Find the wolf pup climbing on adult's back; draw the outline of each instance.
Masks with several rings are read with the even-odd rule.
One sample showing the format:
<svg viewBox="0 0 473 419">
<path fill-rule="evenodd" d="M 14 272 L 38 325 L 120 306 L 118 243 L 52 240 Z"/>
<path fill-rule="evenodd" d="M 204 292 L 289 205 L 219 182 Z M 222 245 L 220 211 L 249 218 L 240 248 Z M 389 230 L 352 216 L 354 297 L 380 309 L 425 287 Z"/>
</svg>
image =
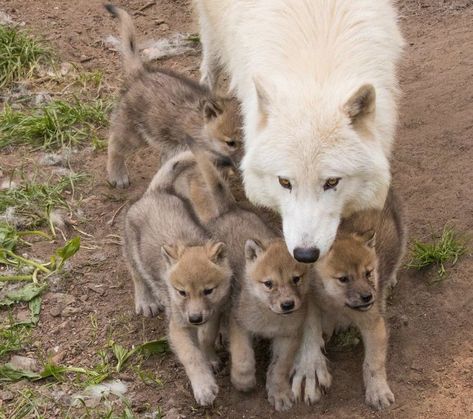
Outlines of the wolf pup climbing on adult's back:
<svg viewBox="0 0 473 419">
<path fill-rule="evenodd" d="M 122 53 L 126 80 L 119 102 L 112 117 L 109 140 L 107 169 L 109 182 L 114 186 L 123 188 L 130 184 L 125 162 L 128 153 L 147 144 L 158 148 L 161 162 L 164 162 L 173 155 L 187 148 L 183 142 L 186 133 L 190 134 L 202 145 L 223 155 L 231 156 L 239 149 L 240 135 L 240 121 L 238 107 L 235 100 L 216 96 L 206 88 L 183 76 L 168 70 L 142 62 L 138 50 L 135 31 L 130 15 L 123 10 L 112 5 L 106 5 L 106 9 L 121 20 Z"/>
</svg>

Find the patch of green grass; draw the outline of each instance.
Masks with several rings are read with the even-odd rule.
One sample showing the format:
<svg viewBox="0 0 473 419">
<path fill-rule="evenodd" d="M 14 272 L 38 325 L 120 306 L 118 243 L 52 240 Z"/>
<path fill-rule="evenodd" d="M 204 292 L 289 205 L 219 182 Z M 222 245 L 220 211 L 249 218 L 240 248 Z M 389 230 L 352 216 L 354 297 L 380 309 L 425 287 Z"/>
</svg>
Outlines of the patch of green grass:
<svg viewBox="0 0 473 419">
<path fill-rule="evenodd" d="M 17 187 L 0 191 L 0 213 L 4 213 L 8 208 L 14 208 L 14 215 L 22 220 L 21 227 L 34 227 L 43 225 L 48 223 L 49 218 L 49 214 L 52 209 L 64 208 L 69 209 L 69 206 L 63 195 L 66 191 L 71 192 L 74 190 L 75 184 L 85 178 L 85 174 L 70 174 L 72 175 L 60 177 L 57 182 L 51 181 L 43 183 L 37 183 L 33 181 L 26 181 Z"/>
<path fill-rule="evenodd" d="M 439 236 L 435 237 L 433 241 L 429 243 L 418 241 L 414 241 L 411 247 L 411 258 L 406 267 L 421 270 L 431 266 L 437 266 L 439 279 L 442 279 L 446 274 L 446 269 L 445 264 L 449 263 L 452 267 L 457 262 L 459 257 L 466 253 L 468 249 L 465 238 L 460 237 L 456 231 L 451 226 L 445 226 L 442 232 Z"/>
<path fill-rule="evenodd" d="M 89 102 L 82 102 L 78 100 L 71 102 L 56 100 L 48 103 L 42 107 L 27 111 L 14 110 L 10 106 L 6 106 L 0 116 L 0 148 L 10 145 L 29 145 L 44 149 L 52 149 L 81 144 L 96 136 L 97 129 L 107 125 L 108 119 L 107 114 L 111 105 L 101 100 Z"/>
<path fill-rule="evenodd" d="M 82 89 L 87 89 L 85 88 L 93 87 L 97 90 L 102 85 L 104 78 L 103 72 L 99 70 L 82 72 L 77 75 L 76 81 L 80 85 Z"/>
<path fill-rule="evenodd" d="M 48 49 L 39 41 L 22 31 L 8 26 L 0 25 L 0 89 L 22 78 L 30 77 L 38 64 L 42 61 L 47 61 L 51 55 Z"/>
<path fill-rule="evenodd" d="M 349 327 L 348 329 L 340 331 L 333 335 L 329 342 L 330 349 L 340 352 L 350 351 L 356 347 L 360 343 L 361 339 L 361 335 L 358 329 L 354 327 Z"/>
<path fill-rule="evenodd" d="M 25 325 L 12 326 L 0 325 L 0 357 L 11 352 L 17 351 L 22 349 L 27 343 L 29 339 L 31 329 Z"/>
</svg>

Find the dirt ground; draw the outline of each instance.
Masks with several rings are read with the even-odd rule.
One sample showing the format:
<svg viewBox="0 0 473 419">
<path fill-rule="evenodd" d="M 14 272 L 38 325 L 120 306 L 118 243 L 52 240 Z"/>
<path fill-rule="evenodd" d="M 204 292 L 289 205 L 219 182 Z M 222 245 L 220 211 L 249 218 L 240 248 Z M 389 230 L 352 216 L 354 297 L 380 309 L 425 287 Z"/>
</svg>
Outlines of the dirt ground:
<svg viewBox="0 0 473 419">
<path fill-rule="evenodd" d="M 206 409 L 196 406 L 183 370 L 172 354 L 151 357 L 144 365 L 156 372 L 163 382 L 162 387 L 149 387 L 127 371 L 116 376 L 127 383 L 132 409 L 138 416 L 160 409 L 168 417 L 223 417 L 227 418 L 276 417 L 333 417 L 454 418 L 473 417 L 473 259 L 469 253 L 450 270 L 447 279 L 434 285 L 428 283 L 437 275 L 433 269 L 421 274 L 403 269 L 388 308 L 388 316 L 391 333 L 388 364 L 389 381 L 396 398 L 395 406 L 384 412 L 374 412 L 364 404 L 361 367 L 363 351 L 360 345 L 350 352 L 329 352 L 328 356 L 334 377 L 333 386 L 318 405 L 310 407 L 298 405 L 288 413 L 276 414 L 265 399 L 263 370 L 259 373 L 257 390 L 246 396 L 232 389 L 229 378 L 228 363 L 218 377 L 220 392 L 214 407 Z M 469 0 L 399 0 L 400 20 L 407 42 L 405 57 L 400 72 L 403 94 L 398 135 L 392 163 L 394 183 L 405 202 L 411 238 L 424 238 L 451 221 L 461 232 L 473 231 L 473 108 L 473 2 Z M 132 287 L 120 249 L 109 234 L 119 234 L 125 210 L 117 215 L 114 226 L 108 222 L 122 205 L 139 197 L 155 170 L 157 161 L 150 153 L 142 152 L 131 163 L 133 185 L 124 192 L 111 189 L 104 180 L 106 153 L 84 148 L 70 161 L 73 169 L 89 173 L 93 179 L 80 189 L 84 219 L 78 226 L 94 237 L 95 250 L 82 249 L 72 261 L 72 268 L 64 279 L 52 285 L 44 296 L 41 318 L 33 333 L 32 344 L 20 353 L 31 355 L 60 353 L 62 364 L 90 366 L 97 362 L 97 351 L 105 346 L 109 337 L 126 346 L 154 339 L 164 334 L 165 324 L 162 319 L 145 319 L 134 315 Z M 0 9 L 52 44 L 63 61 L 76 63 L 88 70 L 100 69 L 106 73 L 106 82 L 114 92 L 119 87 L 120 63 L 117 54 L 104 47 L 103 40 L 109 34 L 117 35 L 116 23 L 103 11 L 100 0 L 57 1 L 0 0 Z M 125 0 L 115 2 L 135 14 L 135 21 L 142 38 L 161 37 L 178 31 L 197 32 L 190 0 L 163 0 L 139 13 L 148 0 Z M 39 154 L 19 149 L 0 156 L 1 168 L 11 170 L 16 167 L 32 168 Z M 190 54 L 163 60 L 163 65 L 197 78 L 200 55 Z M 67 383 L 52 385 L 64 395 L 50 402 L 45 417 L 62 417 L 70 390 Z M 58 293 L 71 296 L 68 311 L 58 307 Z M 42 247 L 50 244 L 38 244 L 35 252 L 41 255 Z M 96 328 L 91 322 L 96 317 Z"/>
</svg>

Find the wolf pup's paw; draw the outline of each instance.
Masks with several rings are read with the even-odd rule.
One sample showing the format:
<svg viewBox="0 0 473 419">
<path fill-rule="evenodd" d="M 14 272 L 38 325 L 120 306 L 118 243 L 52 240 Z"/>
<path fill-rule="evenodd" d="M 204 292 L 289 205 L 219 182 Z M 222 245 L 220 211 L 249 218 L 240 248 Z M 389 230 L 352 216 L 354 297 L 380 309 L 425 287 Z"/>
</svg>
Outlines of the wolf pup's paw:
<svg viewBox="0 0 473 419">
<path fill-rule="evenodd" d="M 211 376 L 209 377 L 204 377 L 197 383 L 192 383 L 193 391 L 195 399 L 198 404 L 202 406 L 206 406 L 211 405 L 214 401 L 218 393 L 218 386 L 215 382 L 214 378 Z"/>
<path fill-rule="evenodd" d="M 231 374 L 231 381 L 234 387 L 238 390 L 243 392 L 247 392 L 253 389 L 256 385 L 256 379 L 254 370 L 248 371 L 239 371 L 237 372 L 232 369 Z"/>
<path fill-rule="evenodd" d="M 135 310 L 136 314 L 145 316 L 146 317 L 154 317 L 158 315 L 164 308 L 159 302 L 152 299 L 152 298 L 148 297 L 148 298 L 135 299 Z"/>
<path fill-rule="evenodd" d="M 108 178 L 108 182 L 114 187 L 122 189 L 128 188 L 130 186 L 130 182 L 128 174 L 125 172 L 122 172 L 118 173 L 110 174 Z"/>
<path fill-rule="evenodd" d="M 325 392 L 331 386 L 332 378 L 330 373 L 327 367 L 325 358 L 322 354 L 320 359 L 316 360 L 314 359 L 310 360 L 308 359 L 302 360 L 296 363 L 293 373 L 292 384 L 292 391 L 296 401 L 302 401 L 302 394 L 304 394 L 304 402 L 309 405 L 316 403 L 321 399 L 322 391 Z"/>
<path fill-rule="evenodd" d="M 365 393 L 366 403 L 374 408 L 380 410 L 388 407 L 394 403 L 395 399 L 394 395 L 386 382 L 379 382 L 375 384 L 368 385 L 366 389 L 366 395 Z"/>
<path fill-rule="evenodd" d="M 293 405 L 294 401 L 294 397 L 291 388 L 288 386 L 270 386 L 268 389 L 268 400 L 271 405 L 275 408 L 275 410 L 280 412 L 289 410 Z"/>
</svg>

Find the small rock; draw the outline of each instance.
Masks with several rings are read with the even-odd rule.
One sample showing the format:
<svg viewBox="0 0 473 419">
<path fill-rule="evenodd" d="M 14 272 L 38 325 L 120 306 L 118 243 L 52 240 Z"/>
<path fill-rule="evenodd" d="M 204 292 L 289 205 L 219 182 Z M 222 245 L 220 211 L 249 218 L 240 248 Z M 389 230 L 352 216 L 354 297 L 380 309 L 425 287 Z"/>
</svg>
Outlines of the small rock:
<svg viewBox="0 0 473 419">
<path fill-rule="evenodd" d="M 33 103 L 34 106 L 37 106 L 42 105 L 48 103 L 52 101 L 52 98 L 50 94 L 46 92 L 40 92 L 34 96 Z"/>
<path fill-rule="evenodd" d="M 165 31 L 169 30 L 169 25 L 166 23 L 161 23 L 163 24 L 159 24 L 159 28 L 161 31 Z"/>
<path fill-rule="evenodd" d="M 16 317 L 15 315 L 17 321 L 22 322 L 29 320 L 31 316 L 30 310 L 25 309 L 21 309 L 16 313 Z"/>
<path fill-rule="evenodd" d="M 409 320 L 407 316 L 408 315 L 402 315 L 398 318 L 400 319 L 402 325 L 404 326 L 408 326 L 409 322 Z"/>
<path fill-rule="evenodd" d="M 32 358 L 21 356 L 15 355 L 10 358 L 10 363 L 14 368 L 22 370 L 35 372 L 39 371 L 39 367 L 36 360 Z"/>
<path fill-rule="evenodd" d="M 74 303 L 77 300 L 72 295 L 64 293 L 50 293 L 48 296 L 56 301 L 57 304 L 64 306 L 66 306 Z"/>
<path fill-rule="evenodd" d="M 51 360 L 56 364 L 60 364 L 63 359 L 64 359 L 65 353 L 64 351 L 60 351 L 51 357 Z"/>
<path fill-rule="evenodd" d="M 172 408 L 167 411 L 166 411 L 165 415 L 167 419 L 182 419 L 186 417 L 180 413 L 179 412 L 177 408 Z"/>
<path fill-rule="evenodd" d="M 67 306 L 62 310 L 61 315 L 64 317 L 69 317 L 79 313 L 83 310 L 77 307 Z"/>
<path fill-rule="evenodd" d="M 0 390 L 0 400 L 5 401 L 9 401 L 13 400 L 14 396 L 14 393 L 10 392 L 12 391 L 4 390 Z"/>
<path fill-rule="evenodd" d="M 53 166 L 62 165 L 64 162 L 64 156 L 60 154 L 54 153 L 46 153 L 39 159 L 39 164 L 43 166 Z"/>
</svg>

